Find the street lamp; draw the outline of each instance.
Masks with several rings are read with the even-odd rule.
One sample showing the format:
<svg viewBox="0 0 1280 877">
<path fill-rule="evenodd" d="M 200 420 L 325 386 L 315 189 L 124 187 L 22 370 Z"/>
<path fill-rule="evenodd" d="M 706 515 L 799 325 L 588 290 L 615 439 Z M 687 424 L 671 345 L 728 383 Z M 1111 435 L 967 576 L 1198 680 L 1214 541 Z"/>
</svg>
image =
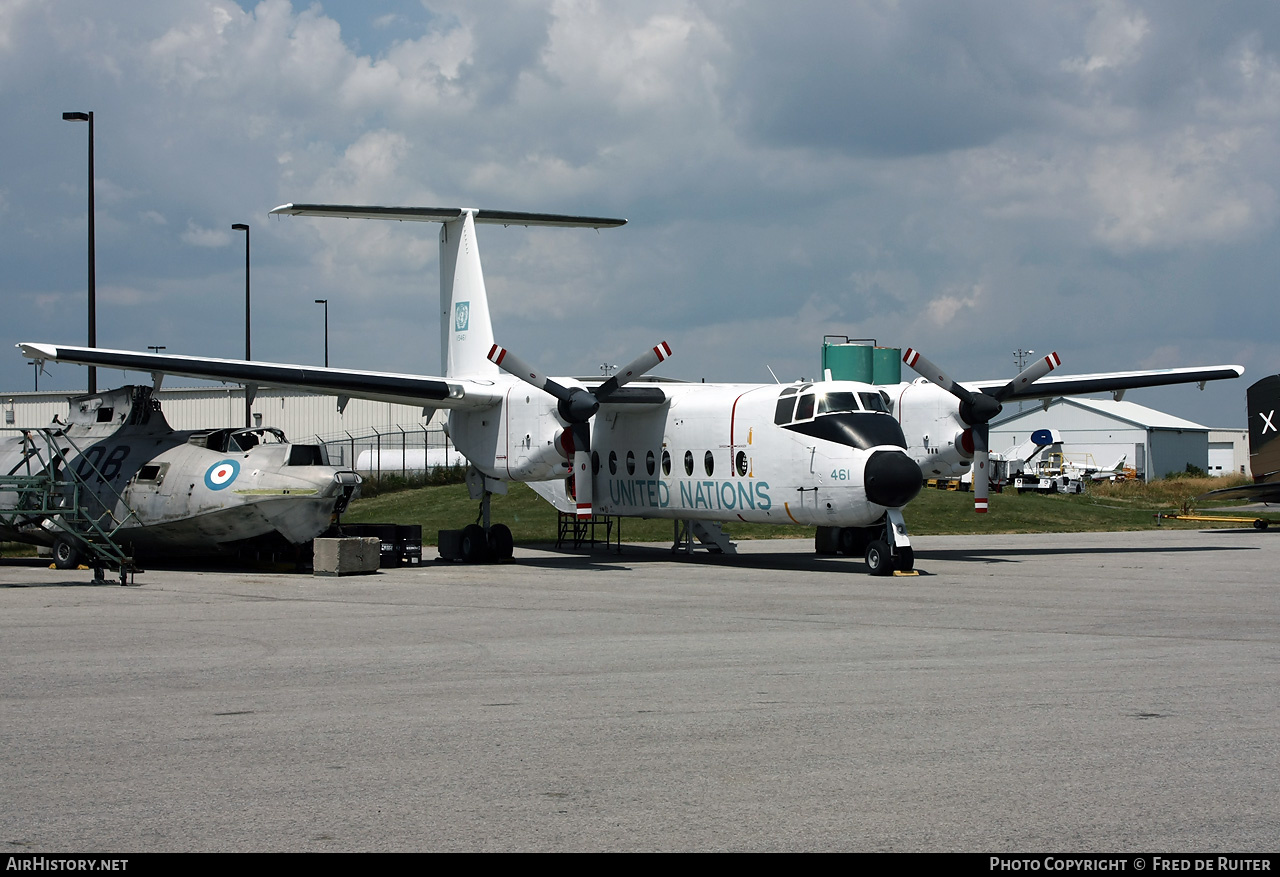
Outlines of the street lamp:
<svg viewBox="0 0 1280 877">
<path fill-rule="evenodd" d="M 96 347 L 96 287 L 94 169 L 94 131 L 93 112 L 64 112 L 61 117 L 66 121 L 88 121 L 88 347 Z M 88 366 L 88 393 L 92 394 L 96 393 L 96 367 Z"/>
<path fill-rule="evenodd" d="M 316 299 L 315 303 L 324 305 L 324 365 L 327 369 L 329 365 L 329 341 L 328 318 L 328 299 Z"/>
<path fill-rule="evenodd" d="M 40 365 L 39 361 L 30 361 L 26 364 L 33 366 L 34 370 L 34 390 L 38 393 L 38 378 L 40 370 Z"/>
<path fill-rule="evenodd" d="M 245 259 L 245 355 L 246 362 L 251 359 L 251 325 L 250 272 L 250 229 L 249 225 L 241 223 L 232 224 L 232 230 L 244 231 L 246 236 Z M 245 392 L 245 428 L 251 428 L 251 405 L 247 386 Z"/>
</svg>

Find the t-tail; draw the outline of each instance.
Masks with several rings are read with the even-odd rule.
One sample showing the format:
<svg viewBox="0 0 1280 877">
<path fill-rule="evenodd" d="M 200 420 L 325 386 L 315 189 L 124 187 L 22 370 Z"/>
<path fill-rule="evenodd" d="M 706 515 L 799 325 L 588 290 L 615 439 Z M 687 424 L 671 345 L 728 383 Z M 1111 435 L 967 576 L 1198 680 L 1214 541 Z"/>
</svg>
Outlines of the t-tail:
<svg viewBox="0 0 1280 877">
<path fill-rule="evenodd" d="M 476 236 L 475 224 L 602 228 L 619 227 L 627 222 L 623 219 L 487 210 L 472 208 L 432 208 L 299 204 L 287 204 L 270 211 L 274 214 L 431 222 L 442 222 L 440 237 L 440 333 L 441 367 L 445 377 L 489 377 L 498 374 L 498 367 L 486 358 L 494 343 L 490 312 Z"/>
</svg>

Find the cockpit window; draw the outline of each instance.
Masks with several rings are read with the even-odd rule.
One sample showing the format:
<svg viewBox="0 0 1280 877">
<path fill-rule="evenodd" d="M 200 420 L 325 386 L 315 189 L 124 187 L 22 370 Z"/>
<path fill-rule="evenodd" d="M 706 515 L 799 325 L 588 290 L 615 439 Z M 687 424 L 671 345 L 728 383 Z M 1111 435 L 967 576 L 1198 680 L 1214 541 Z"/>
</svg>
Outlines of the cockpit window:
<svg viewBox="0 0 1280 877">
<path fill-rule="evenodd" d="M 814 412 L 816 398 L 814 394 L 809 393 L 800 397 L 795 416 L 797 420 L 805 420 L 811 418 Z"/>
<path fill-rule="evenodd" d="M 878 393 L 864 392 L 858 394 L 864 408 L 869 411 L 875 411 L 888 413 L 889 409 L 882 394 Z"/>
<path fill-rule="evenodd" d="M 819 397 L 818 413 L 822 414 L 858 411 L 858 394 L 851 392 L 828 392 Z"/>
<path fill-rule="evenodd" d="M 210 450 L 223 453 L 246 452 L 261 443 L 269 444 L 288 443 L 281 429 L 269 428 L 239 429 L 221 429 L 202 434 L 193 435 L 188 441 L 193 444 L 202 445 Z"/>
<path fill-rule="evenodd" d="M 795 394 L 788 395 L 784 389 L 784 394 L 778 401 L 775 414 L 775 424 L 780 425 L 790 423 L 793 418 L 796 400 Z"/>
</svg>

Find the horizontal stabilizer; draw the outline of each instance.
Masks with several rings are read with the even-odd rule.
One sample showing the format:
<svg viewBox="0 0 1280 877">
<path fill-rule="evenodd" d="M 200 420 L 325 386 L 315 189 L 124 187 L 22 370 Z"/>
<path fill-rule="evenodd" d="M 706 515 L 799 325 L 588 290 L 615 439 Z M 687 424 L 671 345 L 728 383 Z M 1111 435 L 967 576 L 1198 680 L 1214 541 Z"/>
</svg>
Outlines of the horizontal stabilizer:
<svg viewBox="0 0 1280 877">
<path fill-rule="evenodd" d="M 560 227 L 611 228 L 626 225 L 627 219 L 575 216 L 556 214 L 457 208 L 403 207 L 307 204 L 289 203 L 271 210 L 271 214 L 429 222 L 449 222 L 457 219 L 469 210 L 473 215 L 473 221 L 478 224 Z"/>
</svg>

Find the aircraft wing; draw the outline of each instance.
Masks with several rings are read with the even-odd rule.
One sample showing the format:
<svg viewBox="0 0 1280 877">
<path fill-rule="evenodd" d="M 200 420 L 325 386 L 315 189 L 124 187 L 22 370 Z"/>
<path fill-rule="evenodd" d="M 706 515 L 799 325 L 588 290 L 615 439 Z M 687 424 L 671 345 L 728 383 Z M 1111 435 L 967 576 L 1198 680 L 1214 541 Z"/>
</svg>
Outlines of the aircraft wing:
<svg viewBox="0 0 1280 877">
<path fill-rule="evenodd" d="M 1063 396 L 1122 391 L 1130 389 L 1186 383 L 1198 383 L 1240 377 L 1245 369 L 1238 365 L 1213 365 L 1196 367 L 1056 376 L 1051 374 L 1038 379 L 1020 391 L 1015 391 L 1003 401 L 1052 398 Z M 1009 384 L 1008 378 L 994 381 L 961 382 L 967 389 L 979 391 L 994 391 Z"/>
<path fill-rule="evenodd" d="M 494 387 L 470 381 L 449 380 L 437 377 L 327 368 L 303 365 L 168 355 L 104 349 L 28 343 L 18 345 L 25 357 L 38 361 L 53 361 L 151 373 L 155 376 L 174 375 L 250 385 L 294 389 L 317 394 L 437 408 L 484 408 L 501 402 L 502 393 Z"/>
</svg>

